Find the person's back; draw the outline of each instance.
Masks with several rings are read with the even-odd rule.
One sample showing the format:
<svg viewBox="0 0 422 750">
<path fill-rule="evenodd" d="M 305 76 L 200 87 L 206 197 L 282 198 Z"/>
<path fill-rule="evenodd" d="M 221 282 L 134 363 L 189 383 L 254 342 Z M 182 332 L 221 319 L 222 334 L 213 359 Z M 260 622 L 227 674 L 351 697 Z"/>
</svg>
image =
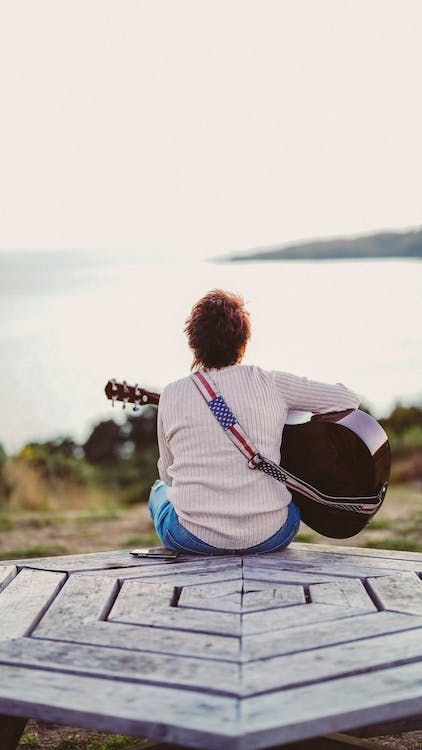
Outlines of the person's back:
<svg viewBox="0 0 422 750">
<path fill-rule="evenodd" d="M 169 486 L 167 496 L 174 506 L 181 523 L 194 534 L 212 546 L 231 548 L 245 548 L 258 544 L 276 532 L 287 519 L 287 507 L 291 500 L 291 494 L 284 484 L 273 480 L 262 473 L 248 469 L 245 458 L 234 448 L 189 376 L 168 385 L 161 396 L 158 418 L 158 431 L 160 458 L 158 466 L 160 478 Z M 289 407 L 317 412 L 332 411 L 356 407 L 360 400 L 342 385 L 326 385 L 281 372 L 268 372 L 257 366 L 237 364 L 223 368 L 207 370 L 241 425 L 263 455 L 279 464 L 283 429 Z"/>
<path fill-rule="evenodd" d="M 261 472 L 250 470 L 244 458 L 235 448 L 210 410 L 190 377 L 185 377 L 166 386 L 160 400 L 157 425 L 160 455 L 158 466 L 160 478 L 152 487 L 149 506 L 157 533 L 165 545 L 174 549 L 220 555 L 234 550 L 265 551 L 282 548 L 291 542 L 299 527 L 300 513 L 285 485 Z M 186 323 L 185 331 L 194 357 L 192 367 L 207 371 L 238 421 L 261 453 L 274 462 L 279 463 L 283 429 L 289 408 L 320 413 L 358 407 L 359 397 L 341 384 L 329 385 L 280 371 L 267 371 L 257 366 L 241 364 L 250 332 L 249 316 L 240 297 L 221 290 L 213 290 L 195 304 Z"/>
</svg>

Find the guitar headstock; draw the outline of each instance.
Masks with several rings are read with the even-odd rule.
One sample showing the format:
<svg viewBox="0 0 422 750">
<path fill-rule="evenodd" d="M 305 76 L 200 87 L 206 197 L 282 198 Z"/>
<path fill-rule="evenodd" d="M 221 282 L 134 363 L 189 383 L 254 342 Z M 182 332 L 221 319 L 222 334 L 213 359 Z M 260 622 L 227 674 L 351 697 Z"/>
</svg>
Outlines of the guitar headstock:
<svg viewBox="0 0 422 750">
<path fill-rule="evenodd" d="M 115 401 L 119 401 L 123 403 L 123 410 L 129 402 L 134 404 L 133 412 L 139 411 L 140 406 L 148 404 L 158 405 L 160 394 L 143 389 L 137 384 L 131 386 L 124 380 L 120 383 L 113 378 L 107 382 L 105 389 L 105 393 L 108 399 L 112 400 L 112 406 L 114 406 Z"/>
</svg>

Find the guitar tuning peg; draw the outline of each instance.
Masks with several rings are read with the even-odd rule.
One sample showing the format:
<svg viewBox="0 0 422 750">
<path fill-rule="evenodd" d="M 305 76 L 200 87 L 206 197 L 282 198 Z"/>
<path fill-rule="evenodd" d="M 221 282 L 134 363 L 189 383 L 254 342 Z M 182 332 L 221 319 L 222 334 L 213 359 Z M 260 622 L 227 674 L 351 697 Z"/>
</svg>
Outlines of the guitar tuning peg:
<svg viewBox="0 0 422 750">
<path fill-rule="evenodd" d="M 124 398 L 123 401 L 123 407 L 121 408 L 126 409 L 126 405 L 128 402 L 128 398 Z"/>
<path fill-rule="evenodd" d="M 129 391 L 129 389 L 127 385 L 127 381 L 125 380 L 124 379 L 122 383 L 123 385 L 123 389 L 124 393 L 128 393 Z"/>
<path fill-rule="evenodd" d="M 112 387 L 112 391 L 114 392 L 118 390 L 116 383 L 116 379 L 114 378 L 111 379 Z"/>
<path fill-rule="evenodd" d="M 134 394 L 136 398 L 139 394 L 140 395 L 138 383 L 137 382 L 134 386 Z"/>
<path fill-rule="evenodd" d="M 142 400 L 145 404 L 148 400 L 148 397 L 145 393 L 142 397 Z"/>
<path fill-rule="evenodd" d="M 136 412 L 140 410 L 140 406 L 139 405 L 140 403 L 138 399 L 136 399 L 134 404 L 133 411 L 134 412 Z"/>
</svg>

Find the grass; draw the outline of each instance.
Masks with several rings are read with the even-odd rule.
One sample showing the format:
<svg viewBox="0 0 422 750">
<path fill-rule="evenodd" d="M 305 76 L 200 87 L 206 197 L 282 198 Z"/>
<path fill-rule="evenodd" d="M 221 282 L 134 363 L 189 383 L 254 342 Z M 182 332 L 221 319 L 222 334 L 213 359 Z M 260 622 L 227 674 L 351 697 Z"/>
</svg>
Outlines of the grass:
<svg viewBox="0 0 422 750">
<path fill-rule="evenodd" d="M 13 522 L 15 526 L 33 528 L 35 529 L 48 527 L 58 527 L 64 522 L 64 516 L 45 511 L 43 512 L 28 514 L 28 516 L 16 516 Z"/>
<path fill-rule="evenodd" d="M 0 560 L 18 559 L 27 558 L 35 558 L 47 556 L 53 556 L 67 553 L 68 551 L 67 547 L 61 544 L 52 544 L 50 545 L 41 545 L 19 549 L 13 549 L 0 552 Z"/>
<path fill-rule="evenodd" d="M 310 543 L 314 542 L 316 539 L 316 534 L 312 532 L 299 532 L 296 536 L 294 540 L 295 542 Z"/>
<path fill-rule="evenodd" d="M 389 529 L 393 526 L 393 522 L 389 519 L 384 517 L 379 518 L 375 517 L 368 523 L 367 528 L 369 530 L 384 530 Z"/>
<path fill-rule="evenodd" d="M 369 538 L 361 544 L 362 547 L 378 549 L 387 549 L 399 551 L 405 551 L 422 552 L 422 543 L 411 540 L 405 537 L 394 537 L 380 540 Z"/>
<path fill-rule="evenodd" d="M 126 748 L 141 747 L 140 742 L 131 737 L 116 735 L 105 735 L 102 733 L 87 732 L 83 730 L 71 730 L 64 727 L 52 732 L 50 738 L 44 731 L 49 729 L 47 724 L 45 730 L 25 732 L 18 746 L 18 750 L 123 750 Z"/>
<path fill-rule="evenodd" d="M 361 532 L 352 538 L 338 539 L 330 539 L 318 534 L 303 524 L 295 540 L 306 543 L 343 545 L 364 548 L 385 549 L 422 552 L 422 513 L 420 500 L 421 492 L 420 484 L 416 482 L 400 485 L 390 484 L 385 501 L 379 513 L 373 518 L 369 522 Z"/>
<path fill-rule="evenodd" d="M 14 528 L 14 524 L 12 520 L 9 515 L 5 514 L 1 514 L 0 517 L 0 531 L 8 531 Z"/>
<path fill-rule="evenodd" d="M 124 542 L 124 547 L 133 547 L 158 546 L 162 544 L 154 531 L 132 535 L 126 538 Z"/>
<path fill-rule="evenodd" d="M 22 737 L 18 747 L 23 747 L 27 750 L 37 750 L 39 746 L 38 741 L 39 736 L 37 732 L 31 732 Z"/>
<path fill-rule="evenodd" d="M 131 745 L 133 746 L 134 738 L 114 736 L 107 739 L 101 738 L 96 739 L 96 738 L 84 740 L 83 739 L 81 744 L 80 736 L 74 735 L 60 741 L 57 746 L 57 750 L 115 750 L 127 748 Z M 35 746 L 34 750 L 38 750 L 38 746 Z"/>
<path fill-rule="evenodd" d="M 124 512 L 124 509 L 112 508 L 106 508 L 102 509 L 98 509 L 94 510 L 84 513 L 80 513 L 75 520 L 75 522 L 82 525 L 87 522 L 96 521 L 103 521 L 114 520 L 120 518 Z"/>
</svg>

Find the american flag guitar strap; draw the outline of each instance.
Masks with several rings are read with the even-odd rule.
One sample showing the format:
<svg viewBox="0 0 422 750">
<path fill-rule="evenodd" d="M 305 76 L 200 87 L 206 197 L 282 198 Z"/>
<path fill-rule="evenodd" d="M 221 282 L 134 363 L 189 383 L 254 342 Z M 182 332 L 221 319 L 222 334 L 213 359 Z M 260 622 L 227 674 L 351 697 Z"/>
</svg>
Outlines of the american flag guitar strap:
<svg viewBox="0 0 422 750">
<path fill-rule="evenodd" d="M 206 370 L 198 370 L 191 374 L 192 380 L 207 404 L 210 410 L 234 445 L 246 459 L 250 469 L 258 469 L 264 473 L 285 484 L 289 490 L 297 492 L 324 505 L 344 510 L 361 513 L 373 514 L 375 509 L 382 501 L 382 495 L 359 497 L 334 497 L 321 492 L 311 485 L 305 482 L 271 460 L 261 455 L 257 448 L 250 439 L 225 401 L 214 382 Z"/>
</svg>

